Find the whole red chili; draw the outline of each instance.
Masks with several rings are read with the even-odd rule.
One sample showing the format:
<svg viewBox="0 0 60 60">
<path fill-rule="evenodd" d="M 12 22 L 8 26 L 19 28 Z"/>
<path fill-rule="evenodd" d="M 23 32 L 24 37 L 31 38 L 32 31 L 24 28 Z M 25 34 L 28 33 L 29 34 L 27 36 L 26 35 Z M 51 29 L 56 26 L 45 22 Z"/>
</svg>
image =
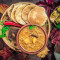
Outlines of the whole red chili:
<svg viewBox="0 0 60 60">
<path fill-rule="evenodd" d="M 20 27 L 23 25 L 20 25 L 20 24 L 9 21 L 8 22 L 4 22 L 4 25 L 8 25 Z"/>
</svg>

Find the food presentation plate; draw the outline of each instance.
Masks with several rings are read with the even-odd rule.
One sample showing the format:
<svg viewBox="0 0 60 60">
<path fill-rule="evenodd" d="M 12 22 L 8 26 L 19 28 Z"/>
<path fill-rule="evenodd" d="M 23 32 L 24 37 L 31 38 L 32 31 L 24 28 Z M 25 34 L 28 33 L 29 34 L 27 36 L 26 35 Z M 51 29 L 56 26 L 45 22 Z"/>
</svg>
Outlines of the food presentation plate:
<svg viewBox="0 0 60 60">
<path fill-rule="evenodd" d="M 8 37 L 3 37 L 5 38 L 2 38 L 5 43 L 12 49 L 16 51 L 21 52 L 21 51 L 18 47 L 18 46 L 14 44 L 16 44 L 16 40 L 12 42 L 11 43 L 8 39 Z M 51 28 L 49 27 L 51 27 L 49 19 L 48 19 L 45 24 L 47 24 L 43 26 L 46 31 L 48 35 L 48 38 L 50 33 Z M 1 21 L 3 21 L 3 17 L 5 19 L 7 18 L 5 17 L 7 13 L 6 14 L 7 10 L 6 10 L 3 14 L 1 18 Z M 8 35 L 9 30 L 6 32 Z"/>
</svg>

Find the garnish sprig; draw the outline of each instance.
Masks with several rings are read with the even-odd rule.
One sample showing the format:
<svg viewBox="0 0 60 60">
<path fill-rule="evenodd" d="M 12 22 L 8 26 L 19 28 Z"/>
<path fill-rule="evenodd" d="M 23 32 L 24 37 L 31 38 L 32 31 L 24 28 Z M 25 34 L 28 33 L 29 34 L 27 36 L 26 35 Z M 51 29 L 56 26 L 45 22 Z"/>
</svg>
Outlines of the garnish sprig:
<svg viewBox="0 0 60 60">
<path fill-rule="evenodd" d="M 35 28 L 37 26 L 32 25 L 28 28 L 31 30 Z"/>
</svg>

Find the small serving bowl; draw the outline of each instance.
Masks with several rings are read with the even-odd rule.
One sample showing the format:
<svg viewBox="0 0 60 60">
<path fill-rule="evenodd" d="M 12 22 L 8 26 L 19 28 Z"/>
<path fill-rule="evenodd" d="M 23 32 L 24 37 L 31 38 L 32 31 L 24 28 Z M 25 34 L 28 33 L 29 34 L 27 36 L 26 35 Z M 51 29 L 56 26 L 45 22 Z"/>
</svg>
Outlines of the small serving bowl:
<svg viewBox="0 0 60 60">
<path fill-rule="evenodd" d="M 16 40 L 17 42 L 17 44 L 21 51 L 22 51 L 28 54 L 36 54 L 42 51 L 42 49 L 43 51 L 46 46 L 48 41 L 48 38 L 47 33 L 44 29 L 44 28 L 35 24 L 27 24 L 23 26 L 19 29 L 19 30 L 17 34 Z M 32 25 L 36 26 L 42 29 L 45 35 L 45 44 L 44 45 L 40 50 L 33 52 L 26 51 L 24 48 L 22 48 L 19 42 L 19 35 L 22 29 L 28 26 L 31 26 Z M 22 40 L 22 42 L 23 42 L 23 41 Z"/>
<path fill-rule="evenodd" d="M 54 23 L 51 19 L 51 16 L 50 14 L 50 21 L 56 26 L 57 24 L 54 20 Z M 53 12 L 51 14 L 54 12 L 54 11 L 58 10 L 57 9 L 60 5 L 58 6 L 54 9 L 53 8 Z"/>
</svg>

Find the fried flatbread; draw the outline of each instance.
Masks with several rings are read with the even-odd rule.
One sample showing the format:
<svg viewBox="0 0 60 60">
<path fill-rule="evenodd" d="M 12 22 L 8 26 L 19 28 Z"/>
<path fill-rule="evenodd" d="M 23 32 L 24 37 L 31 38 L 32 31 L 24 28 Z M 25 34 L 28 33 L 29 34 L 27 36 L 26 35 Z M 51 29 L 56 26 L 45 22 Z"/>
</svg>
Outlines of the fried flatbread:
<svg viewBox="0 0 60 60">
<path fill-rule="evenodd" d="M 11 14 L 11 18 L 14 22 L 18 23 L 17 22 L 15 18 L 15 12 L 18 7 L 22 5 L 20 2 L 19 4 L 15 4 L 13 9 L 12 10 Z"/>
<path fill-rule="evenodd" d="M 11 15 L 11 19 L 15 22 L 17 22 L 15 18 L 15 13 L 18 7 L 24 4 L 24 5 L 27 4 L 31 4 L 33 3 L 25 2 L 20 2 L 15 4 L 13 9 L 12 10 Z"/>
<path fill-rule="evenodd" d="M 28 21 L 33 24 L 44 25 L 47 19 L 47 16 L 45 12 L 45 9 L 42 7 L 36 6 L 38 7 L 33 8 L 29 13 L 28 16 Z"/>
<path fill-rule="evenodd" d="M 26 24 L 23 20 L 21 16 L 22 10 L 23 10 L 26 5 L 27 7 L 27 4 L 22 4 L 24 5 L 20 5 L 17 9 L 15 15 L 16 21 L 21 24 L 24 25 Z"/>
<path fill-rule="evenodd" d="M 28 5 L 23 9 L 22 14 L 22 18 L 27 24 L 28 22 L 28 15 L 29 11 L 35 7 L 37 6 L 34 4 L 30 4 L 32 5 Z"/>
<path fill-rule="evenodd" d="M 11 14 L 13 7 L 14 9 L 14 4 L 12 4 L 7 10 L 9 18 L 10 16 L 11 18 Z"/>
</svg>

